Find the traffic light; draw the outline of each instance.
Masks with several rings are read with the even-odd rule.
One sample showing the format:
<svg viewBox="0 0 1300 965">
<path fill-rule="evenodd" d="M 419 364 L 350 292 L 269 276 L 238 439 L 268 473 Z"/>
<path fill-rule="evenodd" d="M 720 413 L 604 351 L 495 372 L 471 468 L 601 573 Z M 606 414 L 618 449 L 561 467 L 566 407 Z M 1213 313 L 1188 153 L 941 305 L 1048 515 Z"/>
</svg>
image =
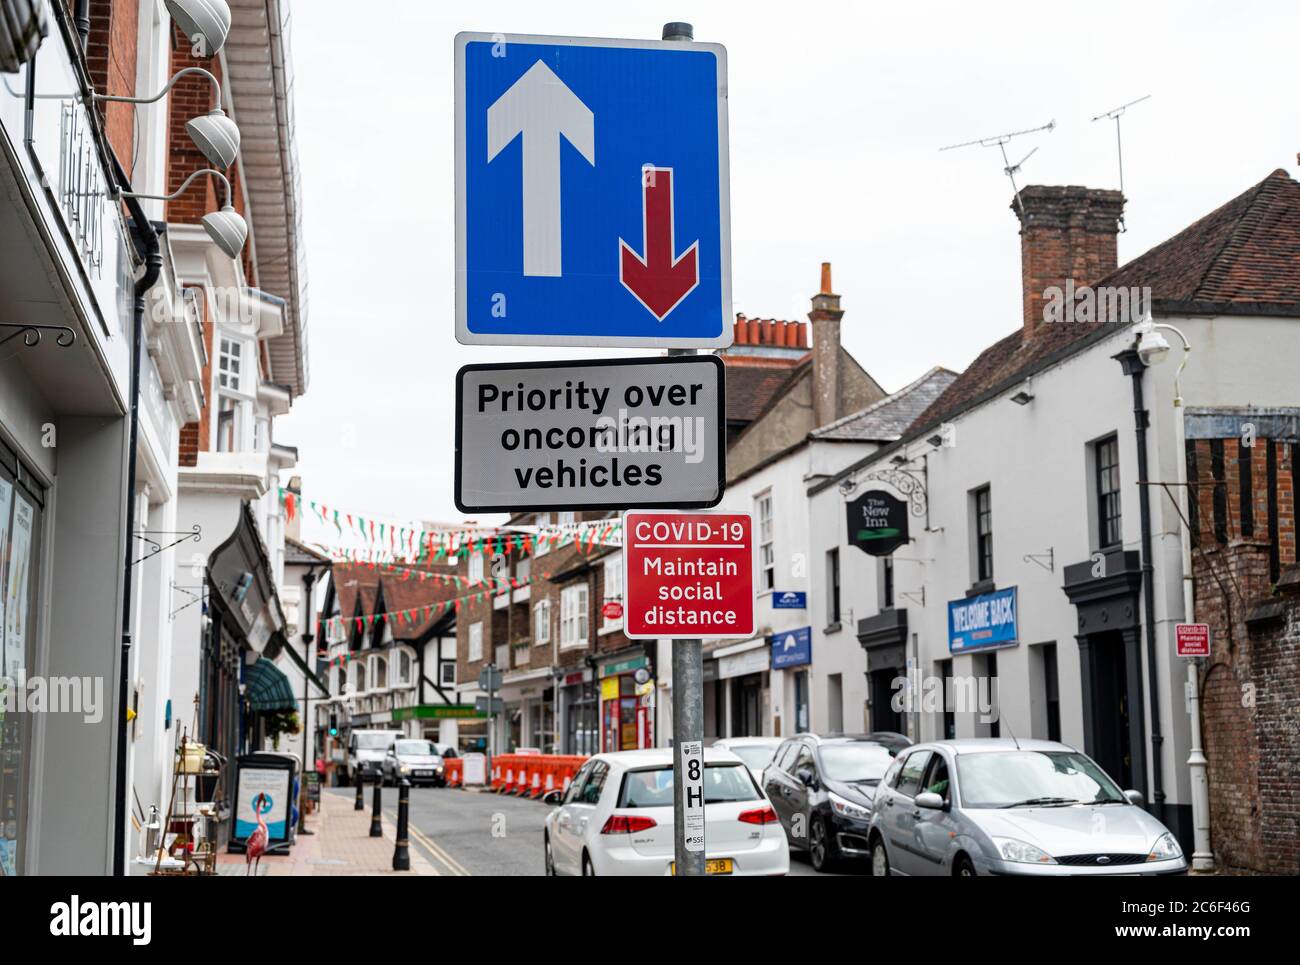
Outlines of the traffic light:
<svg viewBox="0 0 1300 965">
<path fill-rule="evenodd" d="M 338 737 L 337 715 L 332 713 L 329 719 L 329 733 L 331 737 Z"/>
</svg>

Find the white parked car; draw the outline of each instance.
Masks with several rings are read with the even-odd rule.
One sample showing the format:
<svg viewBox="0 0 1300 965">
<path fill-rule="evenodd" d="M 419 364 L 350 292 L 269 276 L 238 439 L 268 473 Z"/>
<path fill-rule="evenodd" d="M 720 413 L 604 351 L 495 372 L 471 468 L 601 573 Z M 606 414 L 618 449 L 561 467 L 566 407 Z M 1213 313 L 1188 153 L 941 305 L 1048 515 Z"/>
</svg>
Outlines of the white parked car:
<svg viewBox="0 0 1300 965">
<path fill-rule="evenodd" d="M 546 817 L 544 827 L 545 868 L 547 875 L 669 875 L 673 873 L 674 845 L 673 751 L 666 748 L 595 755 L 582 766 L 559 805 Z M 779 820 L 744 762 L 731 752 L 710 747 L 704 753 L 706 868 L 711 875 L 784 875 L 789 865 L 787 840 Z"/>
<path fill-rule="evenodd" d="M 771 761 L 776 751 L 782 743 L 781 738 L 754 736 L 756 737 L 735 737 L 719 739 L 711 746 L 729 751 L 739 757 L 746 764 L 758 783 L 762 787 L 762 773 Z"/>
</svg>

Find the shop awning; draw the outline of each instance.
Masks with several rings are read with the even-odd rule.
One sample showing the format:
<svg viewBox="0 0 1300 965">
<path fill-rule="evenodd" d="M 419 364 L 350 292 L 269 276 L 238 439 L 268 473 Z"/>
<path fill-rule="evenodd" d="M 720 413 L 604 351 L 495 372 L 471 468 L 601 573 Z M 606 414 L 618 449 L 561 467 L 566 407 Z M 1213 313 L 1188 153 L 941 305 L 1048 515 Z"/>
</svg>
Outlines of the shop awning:
<svg viewBox="0 0 1300 965">
<path fill-rule="evenodd" d="M 291 710 L 296 708 L 297 702 L 287 677 L 272 661 L 260 656 L 255 663 L 245 669 L 246 696 L 252 711 L 262 711 Z"/>
</svg>

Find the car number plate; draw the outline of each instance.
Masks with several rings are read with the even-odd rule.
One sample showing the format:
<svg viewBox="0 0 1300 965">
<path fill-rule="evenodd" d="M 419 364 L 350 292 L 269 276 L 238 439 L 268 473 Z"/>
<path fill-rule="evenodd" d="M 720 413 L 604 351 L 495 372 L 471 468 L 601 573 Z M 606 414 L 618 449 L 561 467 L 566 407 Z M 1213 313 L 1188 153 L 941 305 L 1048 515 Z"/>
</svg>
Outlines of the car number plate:
<svg viewBox="0 0 1300 965">
<path fill-rule="evenodd" d="M 705 865 L 706 875 L 727 875 L 733 873 L 733 859 L 729 858 L 706 859 Z M 674 876 L 676 872 L 675 861 L 671 865 L 671 872 Z"/>
<path fill-rule="evenodd" d="M 425 777 L 432 776 L 432 771 L 428 770 L 418 770 L 415 772 L 416 776 Z"/>
</svg>

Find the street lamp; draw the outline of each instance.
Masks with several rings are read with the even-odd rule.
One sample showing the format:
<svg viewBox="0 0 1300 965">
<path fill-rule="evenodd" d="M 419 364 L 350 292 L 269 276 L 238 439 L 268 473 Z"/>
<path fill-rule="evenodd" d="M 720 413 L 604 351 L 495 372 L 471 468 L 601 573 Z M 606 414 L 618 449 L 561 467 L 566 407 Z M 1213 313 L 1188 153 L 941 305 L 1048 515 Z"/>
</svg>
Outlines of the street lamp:
<svg viewBox="0 0 1300 965">
<path fill-rule="evenodd" d="M 225 203 L 219 211 L 209 213 L 203 216 L 202 224 L 210 239 L 230 258 L 237 259 L 247 238 L 247 225 L 244 219 L 232 206 L 232 190 L 229 180 L 219 171 L 212 169 L 201 169 L 194 172 L 170 195 L 155 195 L 123 191 L 122 196 L 167 201 L 173 200 L 186 190 L 197 177 L 204 174 L 210 174 L 219 178 L 225 186 Z"/>
<path fill-rule="evenodd" d="M 1133 328 L 1137 337 L 1134 347 L 1144 365 L 1155 365 L 1165 360 L 1171 348 L 1162 331 L 1171 332 L 1178 337 L 1183 347 L 1180 363 L 1174 377 L 1174 397 L 1178 503 L 1183 525 L 1181 544 L 1184 614 L 1185 621 L 1194 623 L 1194 587 L 1192 571 L 1191 536 L 1188 528 L 1190 492 L 1185 451 L 1185 409 L 1180 380 L 1190 356 L 1191 346 L 1185 335 L 1175 326 L 1153 322 L 1149 314 Z M 1187 685 L 1191 740 L 1188 762 L 1191 783 L 1194 841 L 1193 870 L 1211 871 L 1215 868 L 1210 842 L 1207 760 L 1203 751 L 1199 699 L 1199 680 L 1195 658 L 1187 658 Z"/>
<path fill-rule="evenodd" d="M 228 168 L 238 156 L 240 144 L 240 133 L 238 128 L 221 107 L 221 90 L 219 81 L 211 72 L 199 67 L 187 67 L 177 72 L 156 95 L 141 98 L 95 93 L 91 95 L 93 100 L 135 104 L 153 103 L 165 96 L 182 77 L 192 74 L 198 74 L 208 78 L 213 90 L 212 106 L 208 114 L 189 119 L 186 124 L 186 129 L 196 146 L 210 163 L 219 168 Z"/>
<path fill-rule="evenodd" d="M 173 20 L 181 29 L 185 36 L 198 46 L 201 55 L 210 57 L 215 55 L 223 46 L 230 30 L 232 19 L 226 0 L 165 0 L 166 9 Z"/>
</svg>

